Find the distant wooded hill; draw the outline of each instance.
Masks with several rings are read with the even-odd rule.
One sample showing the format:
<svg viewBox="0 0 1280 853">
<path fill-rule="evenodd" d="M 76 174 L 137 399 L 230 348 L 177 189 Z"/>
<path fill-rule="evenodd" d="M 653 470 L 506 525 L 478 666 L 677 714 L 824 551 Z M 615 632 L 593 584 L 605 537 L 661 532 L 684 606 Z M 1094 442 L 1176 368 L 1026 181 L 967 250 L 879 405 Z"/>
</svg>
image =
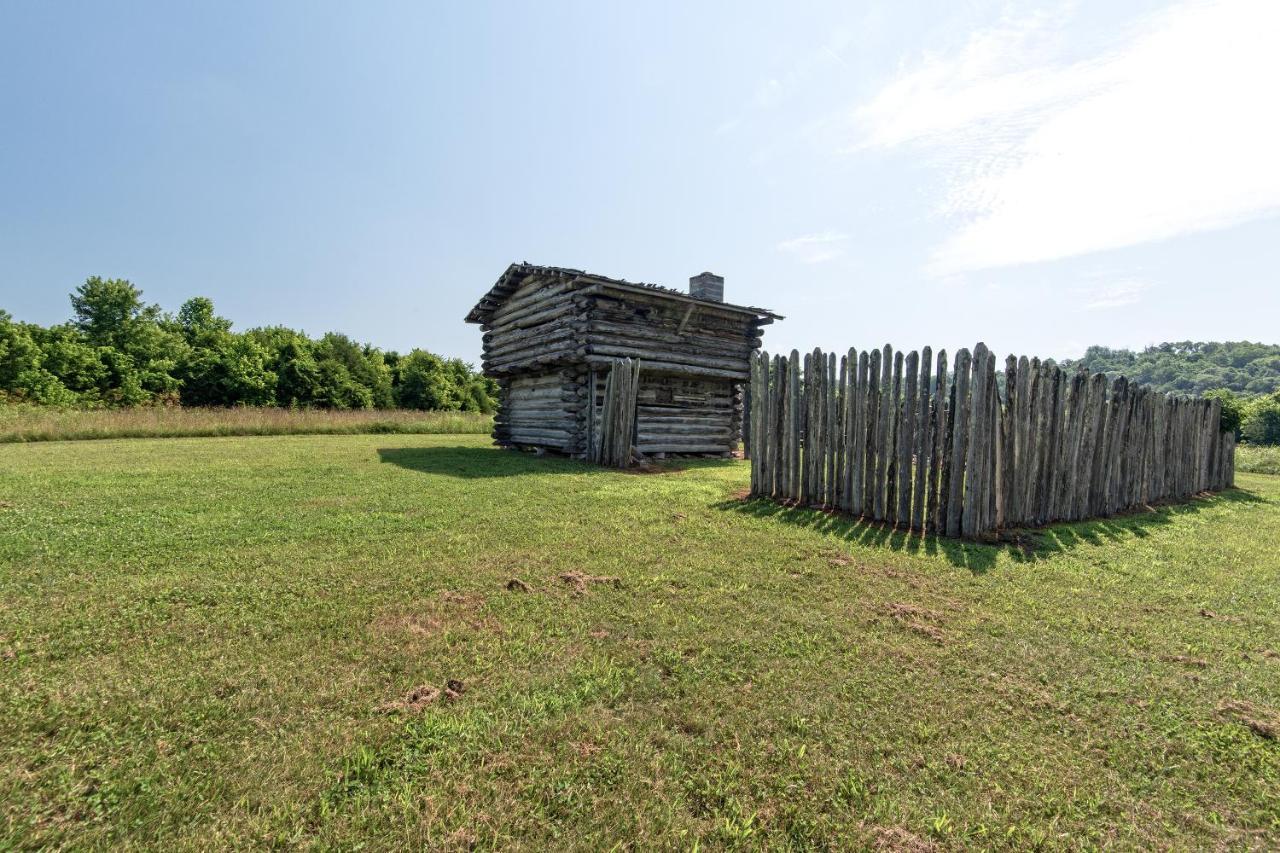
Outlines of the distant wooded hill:
<svg viewBox="0 0 1280 853">
<path fill-rule="evenodd" d="M 1280 346 L 1249 342 L 1198 342 L 1184 341 L 1151 346 L 1140 352 L 1097 346 L 1090 346 L 1082 359 L 1064 363 L 1071 366 L 1082 365 L 1091 371 L 1104 372 L 1114 377 L 1122 374 L 1130 380 L 1168 392 L 1195 394 L 1225 388 L 1239 394 L 1259 395 L 1280 391 Z"/>
</svg>

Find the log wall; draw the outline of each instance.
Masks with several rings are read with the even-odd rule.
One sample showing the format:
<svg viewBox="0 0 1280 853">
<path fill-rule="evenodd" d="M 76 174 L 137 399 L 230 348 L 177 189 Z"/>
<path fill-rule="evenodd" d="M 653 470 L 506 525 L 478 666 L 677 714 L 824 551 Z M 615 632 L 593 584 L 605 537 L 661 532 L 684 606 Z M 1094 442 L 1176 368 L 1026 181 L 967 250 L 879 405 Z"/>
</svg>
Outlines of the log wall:
<svg viewBox="0 0 1280 853">
<path fill-rule="evenodd" d="M 500 396 L 493 437 L 499 445 L 546 448 L 588 459 L 599 433 L 608 376 L 618 358 L 638 359 L 643 365 L 637 388 L 636 449 L 645 454 L 729 453 L 737 449 L 743 429 L 745 385 L 750 376 L 752 354 L 759 348 L 763 326 L 769 318 L 727 306 L 672 297 L 663 291 L 638 292 L 590 280 L 530 276 L 493 311 L 483 325 L 483 371 L 498 380 Z"/>
<path fill-rule="evenodd" d="M 957 352 L 949 380 L 947 354 L 940 350 L 934 367 L 930 348 L 904 355 L 887 346 L 869 353 L 851 350 L 839 361 L 821 352 L 772 357 L 763 352 L 753 359 L 750 395 L 752 494 L 803 504 L 834 507 L 906 529 L 967 538 L 986 537 L 1003 529 L 1109 516 L 1156 502 L 1185 500 L 1196 494 L 1234 485 L 1234 434 L 1220 430 L 1220 402 L 1166 395 L 1100 374 L 1065 371 L 1050 361 L 1009 357 L 1003 364 L 1004 391 L 998 386 L 995 355 L 982 344 Z"/>
</svg>

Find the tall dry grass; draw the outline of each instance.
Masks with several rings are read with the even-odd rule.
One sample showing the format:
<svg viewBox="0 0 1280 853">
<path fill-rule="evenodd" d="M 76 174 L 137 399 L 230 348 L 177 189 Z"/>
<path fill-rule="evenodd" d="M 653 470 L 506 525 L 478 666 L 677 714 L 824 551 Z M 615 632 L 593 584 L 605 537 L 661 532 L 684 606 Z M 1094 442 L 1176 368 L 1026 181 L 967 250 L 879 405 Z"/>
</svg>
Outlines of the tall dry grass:
<svg viewBox="0 0 1280 853">
<path fill-rule="evenodd" d="M 64 440 L 159 437 L 385 433 L 436 434 L 488 433 L 492 427 L 492 416 L 471 413 L 394 410 L 341 411 L 266 407 L 208 408 L 157 407 L 108 410 L 76 410 L 23 405 L 0 405 L 0 443 Z"/>
<path fill-rule="evenodd" d="M 1237 447 L 1236 454 L 1236 470 L 1243 472 L 1280 475 L 1280 446 L 1261 446 L 1245 444 Z"/>
</svg>

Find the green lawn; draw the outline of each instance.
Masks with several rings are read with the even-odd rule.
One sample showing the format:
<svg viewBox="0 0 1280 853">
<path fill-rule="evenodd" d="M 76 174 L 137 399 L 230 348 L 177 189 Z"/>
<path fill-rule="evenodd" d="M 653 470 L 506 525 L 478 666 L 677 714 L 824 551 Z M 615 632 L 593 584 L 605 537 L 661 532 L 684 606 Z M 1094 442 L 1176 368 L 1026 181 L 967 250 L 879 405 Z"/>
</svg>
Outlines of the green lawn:
<svg viewBox="0 0 1280 853">
<path fill-rule="evenodd" d="M 1280 700 L 1280 477 L 1240 474 L 1239 490 L 1190 505 L 1103 522 L 1056 527 L 1017 549 L 923 541 L 823 515 L 737 500 L 749 477 L 746 463 L 704 462 L 659 474 L 631 475 L 491 449 L 485 436 L 362 435 L 59 442 L 0 446 L 0 848 L 141 846 L 162 849 L 256 846 L 623 849 L 753 847 L 1274 847 L 1280 844 L 1280 743 L 1274 738 Z M 464 690 L 410 707 L 404 695 L 418 686 L 442 691 L 452 679 Z M 620 583 L 561 580 L 572 572 L 620 578 Z"/>
</svg>

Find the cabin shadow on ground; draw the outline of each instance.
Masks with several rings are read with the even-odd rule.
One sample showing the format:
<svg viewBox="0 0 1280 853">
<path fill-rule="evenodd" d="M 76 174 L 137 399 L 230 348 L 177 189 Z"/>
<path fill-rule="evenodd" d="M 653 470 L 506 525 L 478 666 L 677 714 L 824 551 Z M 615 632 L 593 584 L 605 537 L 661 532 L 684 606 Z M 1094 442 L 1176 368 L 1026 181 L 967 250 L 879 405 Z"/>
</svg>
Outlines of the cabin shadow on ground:
<svg viewBox="0 0 1280 853">
<path fill-rule="evenodd" d="M 452 446 L 378 448 L 379 461 L 418 472 L 467 479 L 478 479 L 539 474 L 582 474 L 592 472 L 590 467 L 568 458 L 513 451 L 500 451 L 494 447 Z"/>
<path fill-rule="evenodd" d="M 1236 488 L 1218 494 L 1195 498 L 1187 503 L 1162 505 L 1138 512 L 1102 519 L 1053 525 L 1045 528 L 1010 531 L 1002 541 L 987 544 L 899 530 L 877 522 L 819 509 L 786 505 L 762 498 L 729 500 L 716 504 L 717 508 L 804 527 L 857 544 L 942 557 L 953 565 L 981 574 L 992 568 L 1001 553 L 1007 553 L 1016 563 L 1031 563 L 1050 558 L 1081 544 L 1121 543 L 1146 537 L 1178 517 L 1225 504 L 1267 502 L 1251 491 Z"/>
<path fill-rule="evenodd" d="M 725 464 L 723 459 L 691 459 L 659 463 L 644 471 L 618 471 L 551 454 L 540 456 L 534 453 L 488 447 L 461 446 L 447 447 L 433 446 L 420 448 L 404 447 L 377 449 L 380 461 L 418 472 L 468 479 L 530 475 L 565 474 L 588 475 L 625 474 L 639 476 L 668 474 L 694 468 Z"/>
</svg>

